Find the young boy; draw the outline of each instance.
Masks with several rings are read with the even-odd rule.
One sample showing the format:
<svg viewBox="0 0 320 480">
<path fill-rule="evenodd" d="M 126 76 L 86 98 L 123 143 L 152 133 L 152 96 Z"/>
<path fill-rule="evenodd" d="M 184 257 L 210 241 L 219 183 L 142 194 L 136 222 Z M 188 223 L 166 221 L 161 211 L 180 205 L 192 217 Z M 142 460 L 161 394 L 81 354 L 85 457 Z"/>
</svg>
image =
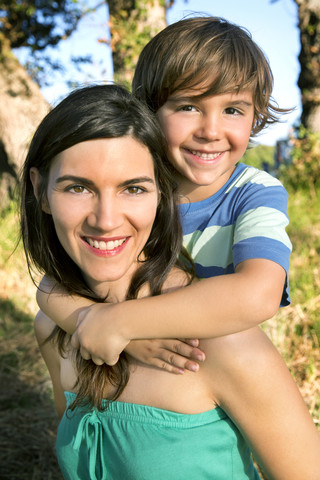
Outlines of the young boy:
<svg viewBox="0 0 320 480">
<path fill-rule="evenodd" d="M 143 361 L 177 373 L 183 372 L 183 368 L 197 369 L 197 363 L 186 361 L 184 356 L 200 360 L 204 358 L 200 351 L 178 341 L 130 342 L 135 339 L 206 338 L 236 333 L 257 325 L 273 316 L 280 305 L 289 304 L 288 270 L 291 245 L 285 231 L 288 221 L 286 213 L 287 193 L 279 181 L 265 173 L 239 163 L 247 148 L 251 136 L 258 134 L 264 127 L 276 121 L 279 114 L 286 112 L 271 102 L 273 80 L 269 65 L 264 55 L 245 30 L 220 18 L 200 17 L 186 19 L 169 26 L 152 39 L 141 53 L 133 81 L 133 93 L 144 102 L 157 115 L 167 141 L 169 159 L 177 171 L 176 178 L 181 198 L 181 219 L 184 231 L 184 243 L 195 261 L 197 276 L 204 280 L 195 284 L 160 296 L 129 301 L 113 305 L 99 304 L 81 311 L 77 328 L 72 341 L 74 346 L 79 346 L 84 358 L 91 358 L 97 363 L 115 364 L 122 349 Z M 65 295 L 47 295 L 39 290 L 38 299 L 41 309 L 65 330 L 73 333 L 79 311 L 90 302 Z"/>
</svg>

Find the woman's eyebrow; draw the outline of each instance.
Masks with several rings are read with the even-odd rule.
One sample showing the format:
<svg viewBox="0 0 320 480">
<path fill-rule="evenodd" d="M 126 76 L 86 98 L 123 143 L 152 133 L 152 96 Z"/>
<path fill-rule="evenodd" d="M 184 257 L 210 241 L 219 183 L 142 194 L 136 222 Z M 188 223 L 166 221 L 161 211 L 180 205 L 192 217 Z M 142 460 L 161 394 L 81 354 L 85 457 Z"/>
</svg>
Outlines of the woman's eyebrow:
<svg viewBox="0 0 320 480">
<path fill-rule="evenodd" d="M 70 181 L 75 182 L 84 183 L 88 185 L 93 185 L 94 183 L 90 180 L 88 178 L 72 175 L 64 175 L 62 176 L 57 178 L 55 181 L 56 184 L 61 183 L 66 181 Z"/>
<path fill-rule="evenodd" d="M 147 182 L 153 184 L 155 184 L 155 180 L 153 178 L 146 176 L 142 176 L 144 177 L 139 177 L 131 179 L 125 180 L 125 181 L 120 183 L 119 187 L 124 187 L 129 185 L 143 183 Z"/>
<path fill-rule="evenodd" d="M 67 181 L 82 183 L 86 184 L 87 185 L 94 185 L 94 182 L 84 177 L 72 175 L 64 175 L 60 177 L 58 177 L 55 181 L 55 183 L 58 184 Z M 155 184 L 155 180 L 152 178 L 148 176 L 141 176 L 143 177 L 138 177 L 130 179 L 124 181 L 119 184 L 119 187 L 124 187 L 129 185 L 149 182 L 147 183 Z"/>
</svg>

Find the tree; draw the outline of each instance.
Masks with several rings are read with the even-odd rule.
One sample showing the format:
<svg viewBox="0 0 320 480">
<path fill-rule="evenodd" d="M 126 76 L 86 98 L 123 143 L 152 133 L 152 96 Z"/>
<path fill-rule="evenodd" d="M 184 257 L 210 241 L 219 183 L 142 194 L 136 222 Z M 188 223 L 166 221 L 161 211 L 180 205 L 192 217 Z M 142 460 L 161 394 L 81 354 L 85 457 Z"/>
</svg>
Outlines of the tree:
<svg viewBox="0 0 320 480">
<path fill-rule="evenodd" d="M 39 55 L 48 45 L 55 46 L 62 39 L 68 37 L 76 27 L 81 15 L 81 11 L 77 3 L 71 0 L 2 0 L 0 8 L 0 200 L 1 198 L 0 209 L 5 208 L 13 196 L 17 183 L 19 172 L 29 141 L 36 126 L 47 112 L 49 108 L 41 93 L 38 83 L 38 76 L 48 64 L 49 60 L 46 56 Z M 12 49 L 26 46 L 33 58 L 32 78 L 20 64 L 13 54 Z"/>
<path fill-rule="evenodd" d="M 1 200 L 0 209 L 5 207 L 12 196 L 17 182 L 19 170 L 29 141 L 34 129 L 50 107 L 43 98 L 39 86 L 48 74 L 48 68 L 59 68 L 45 53 L 46 46 L 55 46 L 63 39 L 67 38 L 76 28 L 81 17 L 89 11 L 95 10 L 82 6 L 79 0 L 2 0 L 0 8 L 0 196 Z M 166 9 L 174 2 L 165 0 L 105 0 L 101 3 L 109 6 L 111 42 L 114 66 L 114 79 L 129 86 L 140 51 L 153 35 L 166 26 Z M 27 47 L 32 58 L 27 60 L 23 68 L 11 52 L 13 48 Z M 97 7 L 102 4 L 97 0 Z"/>
<path fill-rule="evenodd" d="M 166 26 L 166 10 L 174 3 L 162 0 L 108 0 L 110 20 L 111 45 L 113 57 L 114 75 L 114 80 L 130 86 L 135 66 L 139 55 L 142 49 L 152 37 Z"/>
<path fill-rule="evenodd" d="M 302 109 L 301 123 L 306 127 L 315 132 L 320 132 L 320 2 L 317 0 L 294 0 L 298 6 L 299 26 L 300 32 L 301 50 L 299 56 L 299 60 L 301 67 L 300 75 L 298 81 L 298 85 L 301 91 Z"/>
</svg>

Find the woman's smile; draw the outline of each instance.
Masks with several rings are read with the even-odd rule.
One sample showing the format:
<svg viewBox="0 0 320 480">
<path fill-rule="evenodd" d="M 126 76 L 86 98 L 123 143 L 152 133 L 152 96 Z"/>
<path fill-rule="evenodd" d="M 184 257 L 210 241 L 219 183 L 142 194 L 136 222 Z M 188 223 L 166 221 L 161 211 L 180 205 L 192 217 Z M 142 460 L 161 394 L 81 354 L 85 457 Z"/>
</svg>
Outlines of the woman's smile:
<svg viewBox="0 0 320 480">
<path fill-rule="evenodd" d="M 89 286 L 97 291 L 97 284 L 101 295 L 104 290 L 112 293 L 112 289 L 118 289 L 118 284 L 127 287 L 132 276 L 138 265 L 138 260 L 150 234 L 157 209 L 159 195 L 155 178 L 153 160 L 148 148 L 129 136 L 115 138 L 99 139 L 82 142 L 58 154 L 54 160 L 50 171 L 47 195 L 47 204 L 43 208 L 52 216 L 56 231 L 61 244 L 80 269 Z"/>
<path fill-rule="evenodd" d="M 83 239 L 89 247 L 91 252 L 96 255 L 106 256 L 111 255 L 115 255 L 121 252 L 126 246 L 130 239 L 130 237 L 125 237 L 113 239 L 109 239 L 105 238 L 101 239 L 97 237 L 83 237 Z"/>
</svg>

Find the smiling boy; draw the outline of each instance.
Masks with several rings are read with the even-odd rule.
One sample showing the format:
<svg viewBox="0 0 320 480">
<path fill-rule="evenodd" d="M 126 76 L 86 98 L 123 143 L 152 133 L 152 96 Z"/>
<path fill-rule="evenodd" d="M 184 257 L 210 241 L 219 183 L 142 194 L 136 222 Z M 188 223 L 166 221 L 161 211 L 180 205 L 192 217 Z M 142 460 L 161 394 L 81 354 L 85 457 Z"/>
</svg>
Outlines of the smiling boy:
<svg viewBox="0 0 320 480">
<path fill-rule="evenodd" d="M 168 144 L 169 159 L 177 171 L 176 176 L 180 194 L 180 210 L 184 233 L 184 243 L 195 261 L 197 274 L 203 281 L 158 297 L 139 299 L 115 305 L 96 305 L 82 312 L 79 326 L 73 338 L 73 346 L 81 346 L 82 355 L 97 362 L 115 363 L 120 352 L 126 347 L 130 354 L 139 358 L 142 342 L 129 342 L 134 339 L 167 338 L 207 338 L 235 333 L 257 325 L 275 315 L 280 303 L 284 305 L 289 303 L 287 279 L 291 245 L 285 231 L 288 221 L 286 213 L 287 193 L 278 180 L 261 171 L 239 163 L 248 146 L 249 140 L 267 125 L 275 122 L 283 111 L 272 102 L 273 79 L 269 65 L 263 53 L 245 30 L 220 18 L 200 17 L 186 19 L 169 26 L 152 39 L 140 55 L 133 82 L 133 93 L 157 115 Z M 74 330 L 74 321 L 65 320 L 65 297 L 61 300 L 39 293 L 38 297 L 41 308 L 61 326 L 70 331 Z M 176 371 L 172 365 L 182 368 L 186 366 L 185 358 L 169 352 L 147 361 L 170 371 Z M 172 350 L 181 348 L 176 342 Z"/>
</svg>

